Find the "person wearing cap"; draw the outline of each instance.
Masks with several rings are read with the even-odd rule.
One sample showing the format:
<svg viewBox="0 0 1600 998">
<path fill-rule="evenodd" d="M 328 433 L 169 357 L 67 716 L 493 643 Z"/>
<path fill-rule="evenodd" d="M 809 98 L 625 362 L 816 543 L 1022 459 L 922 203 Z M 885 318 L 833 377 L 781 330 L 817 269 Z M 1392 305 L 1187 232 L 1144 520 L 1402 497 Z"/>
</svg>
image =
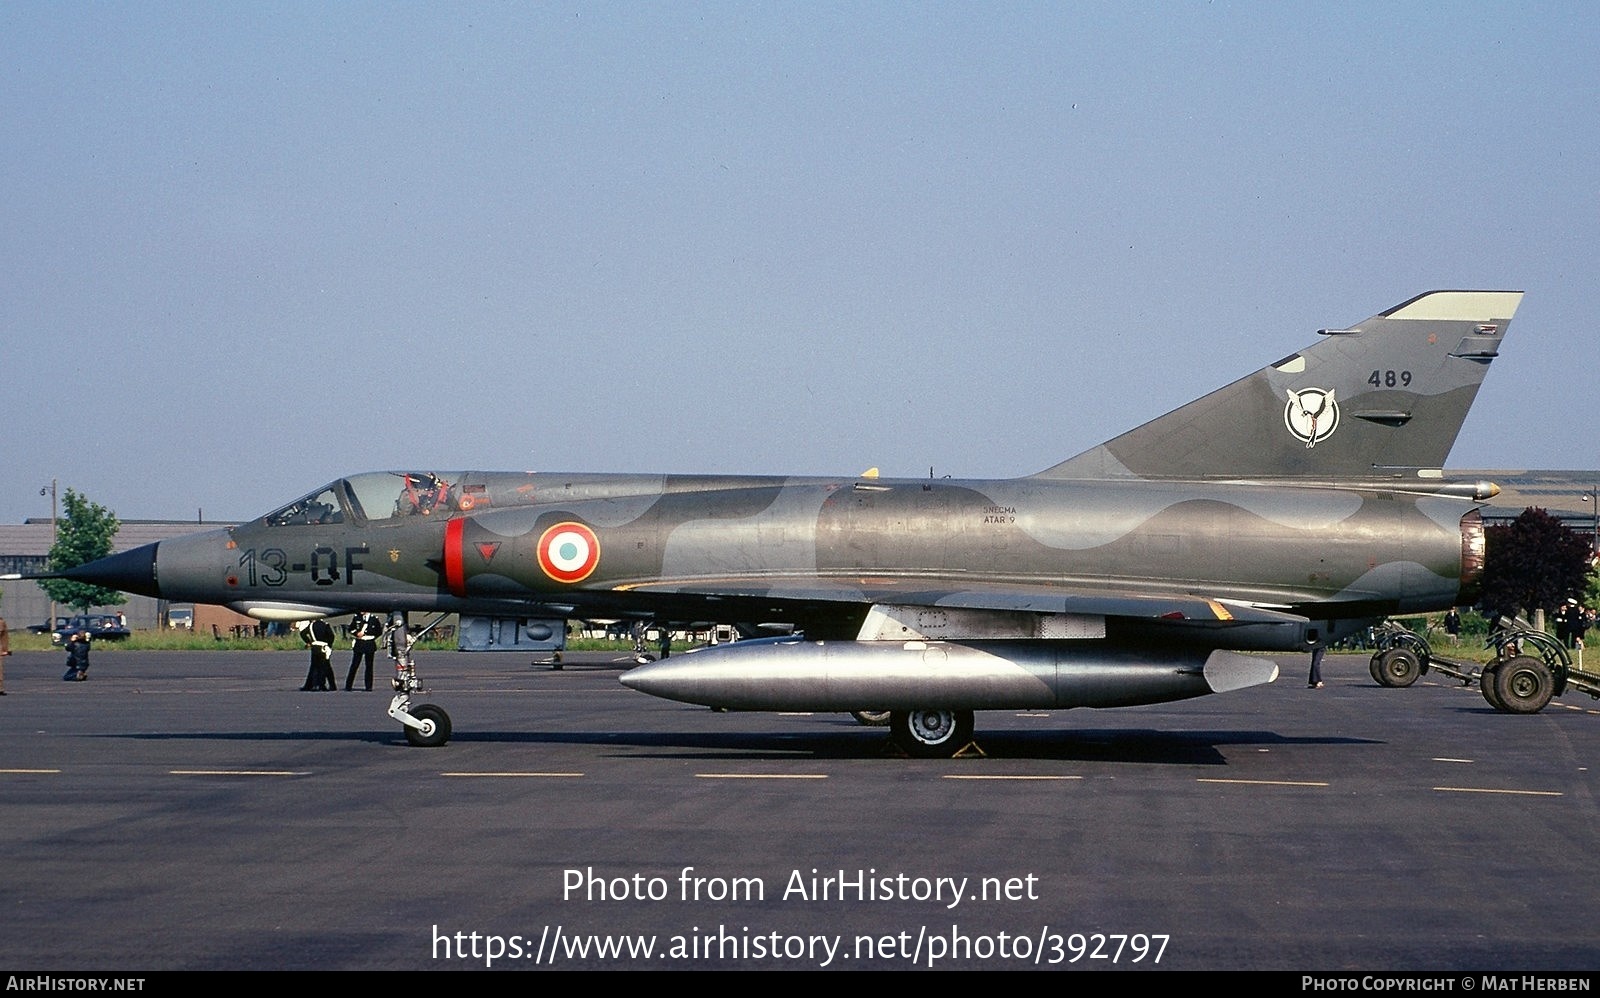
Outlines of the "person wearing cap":
<svg viewBox="0 0 1600 998">
<path fill-rule="evenodd" d="M 308 674 L 305 684 L 299 689 L 303 691 L 337 691 L 337 680 L 331 666 L 331 650 L 334 637 L 331 626 L 324 620 L 319 618 L 312 621 L 298 621 L 294 626 L 304 643 L 310 648 L 311 656 Z"/>
<path fill-rule="evenodd" d="M 89 664 L 90 641 L 89 634 L 81 630 L 73 633 L 66 643 L 68 661 L 67 668 L 62 678 L 65 681 L 86 681 Z"/>
<path fill-rule="evenodd" d="M 1590 611 L 1575 598 L 1569 598 L 1569 629 L 1570 639 L 1567 645 L 1568 649 L 1575 649 L 1582 648 L 1584 637 L 1592 622 Z"/>
<path fill-rule="evenodd" d="M 375 614 L 363 611 L 354 617 L 350 626 L 353 653 L 344 689 L 351 692 L 360 664 L 365 663 L 365 690 L 370 691 L 373 687 L 373 674 L 374 660 L 378 640 L 384 629 L 382 620 Z"/>
<path fill-rule="evenodd" d="M 1575 643 L 1579 634 L 1578 623 L 1582 616 L 1582 612 L 1575 598 L 1569 597 L 1556 608 L 1553 617 L 1557 638 L 1565 648 L 1571 649 L 1575 647 Z"/>
</svg>

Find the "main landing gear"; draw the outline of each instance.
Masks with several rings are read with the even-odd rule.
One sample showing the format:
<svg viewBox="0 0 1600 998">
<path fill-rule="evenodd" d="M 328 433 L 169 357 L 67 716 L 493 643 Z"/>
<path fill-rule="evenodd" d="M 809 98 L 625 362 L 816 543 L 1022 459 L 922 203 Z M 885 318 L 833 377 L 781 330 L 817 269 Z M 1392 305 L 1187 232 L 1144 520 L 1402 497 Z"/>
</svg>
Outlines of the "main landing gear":
<svg viewBox="0 0 1600 998">
<path fill-rule="evenodd" d="M 412 649 L 417 641 L 446 617 L 442 614 L 413 634 L 407 625 L 407 614 L 397 611 L 390 615 L 389 624 L 384 635 L 385 646 L 397 670 L 391 684 L 396 693 L 388 709 L 389 716 L 402 724 L 405 737 L 411 745 L 421 747 L 438 747 L 448 743 L 452 733 L 451 719 L 443 708 L 427 703 L 413 705 L 413 695 L 425 692 L 416 671 Z"/>
<path fill-rule="evenodd" d="M 920 709 L 911 711 L 891 711 L 889 724 L 892 738 L 907 755 L 918 758 L 952 758 L 971 743 L 974 730 L 974 716 L 971 710 Z"/>
</svg>

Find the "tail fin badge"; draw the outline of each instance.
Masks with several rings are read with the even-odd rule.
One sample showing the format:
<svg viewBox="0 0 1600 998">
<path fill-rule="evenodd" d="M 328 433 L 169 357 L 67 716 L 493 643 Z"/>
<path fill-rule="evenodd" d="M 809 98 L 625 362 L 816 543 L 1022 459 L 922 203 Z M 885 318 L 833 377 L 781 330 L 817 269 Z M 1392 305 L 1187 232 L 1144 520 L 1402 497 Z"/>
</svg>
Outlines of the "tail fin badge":
<svg viewBox="0 0 1600 998">
<path fill-rule="evenodd" d="M 1339 423 L 1339 408 L 1335 398 L 1335 391 L 1331 389 L 1308 388 L 1298 391 L 1287 391 L 1288 400 L 1284 412 L 1284 421 L 1289 431 L 1309 449 L 1333 434 Z"/>
</svg>

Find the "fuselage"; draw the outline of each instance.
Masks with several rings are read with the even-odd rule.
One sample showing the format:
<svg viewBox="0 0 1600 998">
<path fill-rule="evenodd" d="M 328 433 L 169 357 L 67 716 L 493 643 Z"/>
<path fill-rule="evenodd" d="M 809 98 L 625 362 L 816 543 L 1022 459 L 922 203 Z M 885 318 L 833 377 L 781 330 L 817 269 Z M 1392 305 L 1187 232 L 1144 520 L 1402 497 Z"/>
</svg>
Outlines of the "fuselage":
<svg viewBox="0 0 1600 998">
<path fill-rule="evenodd" d="M 1440 609 L 1462 602 L 1483 548 L 1473 504 L 1453 496 L 1366 488 L 1267 483 L 736 477 L 469 473 L 428 477 L 442 485 L 421 502 L 410 475 L 372 473 L 341 480 L 267 516 L 224 530 L 161 542 L 151 554 L 153 596 L 235 605 L 271 617 L 273 606 L 350 610 L 425 609 L 493 613 L 544 605 L 572 617 L 628 605 L 698 606 L 698 619 L 744 619 L 752 600 L 798 606 L 855 602 L 836 595 L 838 587 L 860 586 L 868 604 L 898 589 L 1012 589 L 1130 594 L 1184 594 L 1278 608 L 1306 617 L 1367 617 Z"/>
</svg>

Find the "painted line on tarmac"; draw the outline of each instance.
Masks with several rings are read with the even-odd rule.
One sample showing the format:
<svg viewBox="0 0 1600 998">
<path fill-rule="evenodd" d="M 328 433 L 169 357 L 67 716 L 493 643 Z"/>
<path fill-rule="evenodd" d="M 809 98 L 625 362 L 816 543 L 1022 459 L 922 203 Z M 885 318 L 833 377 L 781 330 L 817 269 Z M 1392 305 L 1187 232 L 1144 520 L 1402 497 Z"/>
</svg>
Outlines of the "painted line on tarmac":
<svg viewBox="0 0 1600 998">
<path fill-rule="evenodd" d="M 9 775 L 59 775 L 62 771 L 58 769 L 0 769 L 0 774 Z"/>
<path fill-rule="evenodd" d="M 570 772 L 506 771 L 484 772 L 451 771 L 439 773 L 441 777 L 464 778 L 582 778 L 587 774 L 580 772 Z"/>
<path fill-rule="evenodd" d="M 1476 793 L 1484 794 L 1559 797 L 1564 796 L 1563 792 L 1508 789 L 1455 787 L 1439 786 L 1431 788 L 1437 792 Z"/>
<path fill-rule="evenodd" d="M 942 778 L 952 780 L 991 781 L 1058 781 L 1083 780 L 1084 776 L 1078 775 L 971 775 L 947 774 Z"/>
<path fill-rule="evenodd" d="M 1233 779 L 1213 778 L 1200 778 L 1195 782 L 1204 783 L 1244 785 L 1255 786 L 1275 786 L 1296 787 L 1327 788 L 1331 784 L 1324 782 Z"/>
<path fill-rule="evenodd" d="M 1473 764 L 1476 760 L 1462 758 L 1434 757 L 1431 761 L 1443 763 Z"/>
<path fill-rule="evenodd" d="M 288 777 L 312 775 L 311 771 L 274 771 L 252 770 L 171 770 L 168 775 L 183 776 L 256 776 Z"/>
<path fill-rule="evenodd" d="M 760 774 L 738 773 L 696 773 L 694 777 L 702 779 L 755 780 L 821 780 L 829 778 L 827 774 Z"/>
</svg>

